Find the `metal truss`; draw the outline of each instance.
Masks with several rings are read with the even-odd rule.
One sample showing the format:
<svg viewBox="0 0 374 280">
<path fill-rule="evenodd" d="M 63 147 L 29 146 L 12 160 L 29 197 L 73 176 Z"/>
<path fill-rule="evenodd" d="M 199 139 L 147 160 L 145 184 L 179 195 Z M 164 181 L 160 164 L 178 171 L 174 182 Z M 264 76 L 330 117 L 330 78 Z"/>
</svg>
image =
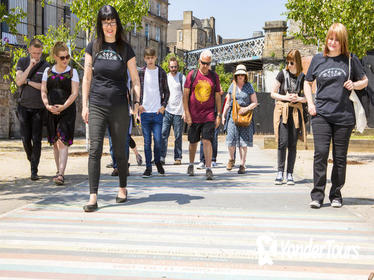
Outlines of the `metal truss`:
<svg viewBox="0 0 374 280">
<path fill-rule="evenodd" d="M 244 61 L 261 59 L 263 51 L 264 45 L 264 36 L 252 38 L 207 48 L 190 51 L 185 53 L 186 68 L 189 69 L 195 68 L 197 66 L 199 57 L 201 52 L 205 50 L 210 50 L 213 54 L 212 65 L 221 64 L 236 63 Z"/>
</svg>

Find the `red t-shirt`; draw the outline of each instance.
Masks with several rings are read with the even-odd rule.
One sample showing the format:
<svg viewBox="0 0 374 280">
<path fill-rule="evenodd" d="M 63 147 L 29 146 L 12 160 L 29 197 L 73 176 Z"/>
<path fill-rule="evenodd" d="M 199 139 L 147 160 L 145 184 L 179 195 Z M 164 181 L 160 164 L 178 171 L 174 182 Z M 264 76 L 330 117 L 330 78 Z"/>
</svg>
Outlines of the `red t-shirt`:
<svg viewBox="0 0 374 280">
<path fill-rule="evenodd" d="M 221 88 L 218 75 L 214 72 L 216 88 L 214 93 L 212 92 L 214 87 L 212 71 L 206 75 L 204 75 L 199 71 L 198 71 L 195 79 L 192 86 L 192 91 L 190 95 L 189 105 L 189 109 L 193 123 L 200 123 L 211 122 L 215 121 L 215 92 L 220 92 L 221 92 Z M 187 76 L 184 88 L 191 89 L 191 80 L 193 73 L 191 70 Z"/>
</svg>

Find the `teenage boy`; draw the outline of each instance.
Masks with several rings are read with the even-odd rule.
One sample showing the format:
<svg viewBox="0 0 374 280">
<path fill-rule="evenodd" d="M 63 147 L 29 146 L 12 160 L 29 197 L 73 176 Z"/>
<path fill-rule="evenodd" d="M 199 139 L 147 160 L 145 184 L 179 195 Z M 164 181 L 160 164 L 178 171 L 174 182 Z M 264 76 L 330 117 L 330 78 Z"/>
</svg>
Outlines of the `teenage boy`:
<svg viewBox="0 0 374 280">
<path fill-rule="evenodd" d="M 154 160 L 159 174 L 164 176 L 165 172 L 160 160 L 161 152 L 162 138 L 161 134 L 162 130 L 163 117 L 169 98 L 169 91 L 166 72 L 161 67 L 156 64 L 156 51 L 152 48 L 145 48 L 144 58 L 146 65 L 139 73 L 141 88 L 139 111 L 141 120 L 142 132 L 144 139 L 144 149 L 146 161 L 146 169 L 143 174 L 144 179 L 152 175 L 152 166 L 151 162 L 152 156 L 152 152 L 151 145 L 153 132 L 154 146 Z"/>
</svg>

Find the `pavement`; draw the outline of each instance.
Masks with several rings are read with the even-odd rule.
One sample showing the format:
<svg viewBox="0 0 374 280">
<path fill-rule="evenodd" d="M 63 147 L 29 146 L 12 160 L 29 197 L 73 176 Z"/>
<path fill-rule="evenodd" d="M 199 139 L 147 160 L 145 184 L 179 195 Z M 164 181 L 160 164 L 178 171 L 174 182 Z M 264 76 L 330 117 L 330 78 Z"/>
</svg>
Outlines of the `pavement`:
<svg viewBox="0 0 374 280">
<path fill-rule="evenodd" d="M 165 164 L 166 176 L 159 176 L 154 167 L 154 177 L 146 179 L 141 177 L 144 167 L 131 167 L 128 182 L 129 200 L 123 204 L 115 204 L 118 182 L 118 178 L 102 174 L 99 192 L 99 211 L 85 214 L 82 209 L 88 198 L 88 183 L 86 179 L 63 188 L 55 188 L 41 198 L 0 215 L 0 279 L 111 279 L 200 279 L 209 280 L 232 279 L 275 280 L 368 279 L 369 274 L 374 271 L 374 226 L 347 208 L 333 209 L 327 202 L 320 210 L 309 209 L 311 181 L 301 179 L 295 173 L 296 186 L 277 186 L 273 185 L 276 159 L 257 146 L 248 151 L 246 174 L 237 175 L 238 165 L 230 172 L 225 169 L 228 157 L 224 143 L 220 143 L 218 158 L 218 167 L 213 169 L 215 177 L 213 181 L 205 181 L 205 171 L 195 169 L 195 177 L 186 176 L 187 164 L 173 166 L 170 156 Z M 188 151 L 184 150 L 183 161 L 187 161 Z"/>
</svg>

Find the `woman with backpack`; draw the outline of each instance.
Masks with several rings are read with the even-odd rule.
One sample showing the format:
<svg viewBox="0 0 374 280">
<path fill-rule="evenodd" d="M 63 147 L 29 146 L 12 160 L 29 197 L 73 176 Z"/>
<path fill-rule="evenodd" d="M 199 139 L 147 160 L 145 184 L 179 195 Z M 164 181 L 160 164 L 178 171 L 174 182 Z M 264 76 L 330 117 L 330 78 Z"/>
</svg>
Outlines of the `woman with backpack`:
<svg viewBox="0 0 374 280">
<path fill-rule="evenodd" d="M 253 110 L 257 105 L 257 97 L 252 85 L 248 81 L 248 77 L 245 65 L 240 64 L 236 68 L 234 75 L 234 80 L 228 89 L 227 100 L 226 100 L 223 112 L 222 123 L 226 128 L 227 133 L 226 142 L 228 147 L 230 159 L 229 160 L 226 169 L 230 171 L 234 167 L 235 161 L 235 155 L 236 147 L 239 147 L 240 160 L 241 160 L 238 172 L 238 174 L 245 174 L 245 166 L 247 151 L 247 147 L 253 147 L 253 142 L 254 124 L 250 119 L 249 123 L 242 125 L 234 120 L 237 119 L 237 115 L 251 115 Z M 235 111 L 236 107 L 240 110 Z M 251 119 L 252 116 L 248 117 Z"/>
<path fill-rule="evenodd" d="M 299 135 L 303 136 L 304 143 L 306 146 L 306 130 L 302 103 L 306 103 L 306 99 L 303 95 L 303 87 L 305 75 L 302 72 L 301 54 L 298 50 L 292 49 L 287 55 L 286 60 L 287 64 L 285 69 L 279 72 L 276 78 L 274 87 L 271 93 L 271 97 L 276 100 L 274 111 L 274 132 L 276 140 L 278 143 L 278 172 L 274 183 L 277 185 L 283 184 L 287 151 L 288 149 L 287 166 L 287 185 L 294 185 L 293 173 L 296 158 L 297 142 Z"/>
<path fill-rule="evenodd" d="M 86 48 L 84 73 L 82 91 L 82 118 L 89 126 L 89 133 L 90 145 L 88 167 L 88 172 L 90 192 L 89 203 L 83 207 L 85 212 L 92 212 L 98 210 L 97 197 L 100 175 L 100 166 L 105 132 L 108 125 L 111 133 L 114 155 L 118 163 L 119 187 L 116 203 L 124 203 L 127 199 L 127 191 L 128 155 L 126 149 L 126 144 L 128 140 L 129 114 L 127 95 L 127 68 L 134 86 L 134 94 L 135 113 L 137 113 L 139 102 L 140 85 L 134 52 L 130 45 L 126 42 L 122 24 L 117 11 L 111 5 L 104 5 L 98 12 L 96 27 L 96 38 Z"/>
<path fill-rule="evenodd" d="M 43 103 L 48 111 L 47 127 L 48 135 L 48 141 L 53 147 L 55 161 L 57 169 L 56 175 L 53 179 L 56 185 L 64 185 L 64 175 L 68 157 L 68 147 L 73 144 L 76 114 L 76 108 L 75 99 L 77 98 L 79 90 L 79 77 L 76 70 L 69 66 L 70 55 L 67 45 L 63 42 L 55 42 L 52 52 L 56 64 L 52 67 L 47 67 L 43 74 L 41 91 Z"/>
</svg>

